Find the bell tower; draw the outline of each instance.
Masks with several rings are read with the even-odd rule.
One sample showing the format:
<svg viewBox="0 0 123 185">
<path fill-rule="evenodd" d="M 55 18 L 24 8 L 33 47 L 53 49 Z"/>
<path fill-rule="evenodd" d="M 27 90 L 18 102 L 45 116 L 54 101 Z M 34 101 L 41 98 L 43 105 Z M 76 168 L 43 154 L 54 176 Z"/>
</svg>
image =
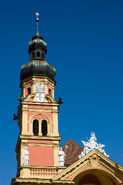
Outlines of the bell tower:
<svg viewBox="0 0 123 185">
<path fill-rule="evenodd" d="M 59 165 L 59 146 L 60 148 L 59 141 L 62 139 L 59 137 L 58 126 L 58 114 L 59 106 L 60 102 L 56 101 L 54 98 L 55 83 L 56 85 L 55 78 L 56 72 L 55 68 L 48 64 L 46 60 L 47 48 L 47 44 L 40 35 L 38 30 L 38 26 L 39 18 L 37 13 L 36 21 L 37 23 L 37 30 L 36 34 L 29 43 L 29 49 L 28 51 L 30 55 L 30 61 L 22 66 L 20 76 L 20 87 L 22 90 L 22 94 L 20 97 L 20 104 L 18 107 L 18 117 L 17 115 L 19 130 L 19 134 L 17 143 L 16 147 L 17 161 L 17 178 L 43 178 L 41 179 L 51 178 L 55 175 L 57 175 L 60 168 Z M 14 179 L 13 183 L 18 179 Z"/>
</svg>

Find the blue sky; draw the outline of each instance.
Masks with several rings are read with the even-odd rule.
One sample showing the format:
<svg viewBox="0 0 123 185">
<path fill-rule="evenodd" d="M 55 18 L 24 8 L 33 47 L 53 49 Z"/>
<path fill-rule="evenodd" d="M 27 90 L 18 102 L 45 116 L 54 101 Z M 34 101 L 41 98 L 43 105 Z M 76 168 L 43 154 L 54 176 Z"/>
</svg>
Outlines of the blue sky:
<svg viewBox="0 0 123 185">
<path fill-rule="evenodd" d="M 16 98 L 20 93 L 19 85 L 20 81 L 19 76 L 20 70 L 22 65 L 29 61 L 28 48 L 28 43 L 35 34 L 36 30 L 35 17 L 35 12 L 39 10 L 40 16 L 39 31 L 48 45 L 47 61 L 56 68 L 57 73 L 56 78 L 56 88 L 55 97 L 61 96 L 64 100 L 64 104 L 60 106 L 59 119 L 59 131 L 62 138 L 61 145 L 63 145 L 67 140 L 70 137 L 82 146 L 81 139 L 85 140 L 90 137 L 90 132 L 94 131 L 99 142 L 106 145 L 105 149 L 107 154 L 109 154 L 111 159 L 119 164 L 123 165 L 123 71 L 123 1 L 117 0 L 75 0 L 57 0 L 17 1 L 8 1 L 0 2 L 0 42 L 1 46 L 0 67 L 1 90 L 0 93 L 1 101 L 0 144 L 1 148 L 0 155 L 0 185 L 10 184 L 11 178 L 16 176 L 16 157 L 15 148 L 18 135 L 18 127 L 17 122 L 12 120 L 13 113 L 17 111 L 18 102 Z"/>
</svg>

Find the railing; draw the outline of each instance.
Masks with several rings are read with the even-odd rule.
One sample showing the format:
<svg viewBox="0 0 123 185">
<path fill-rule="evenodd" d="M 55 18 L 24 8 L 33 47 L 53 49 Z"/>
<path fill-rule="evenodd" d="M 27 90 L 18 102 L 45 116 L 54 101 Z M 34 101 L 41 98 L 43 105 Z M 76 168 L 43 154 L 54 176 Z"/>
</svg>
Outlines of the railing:
<svg viewBox="0 0 123 185">
<path fill-rule="evenodd" d="M 31 168 L 30 171 L 30 176 L 32 177 L 36 176 L 37 177 L 52 177 L 58 174 L 58 169 L 47 169 L 43 168 L 41 169 L 35 168 Z"/>
<path fill-rule="evenodd" d="M 22 166 L 19 171 L 20 171 L 19 176 L 23 178 L 38 178 L 45 179 L 49 179 L 55 176 L 60 173 L 64 168 L 65 170 L 65 167 L 38 167 L 26 166 Z"/>
</svg>

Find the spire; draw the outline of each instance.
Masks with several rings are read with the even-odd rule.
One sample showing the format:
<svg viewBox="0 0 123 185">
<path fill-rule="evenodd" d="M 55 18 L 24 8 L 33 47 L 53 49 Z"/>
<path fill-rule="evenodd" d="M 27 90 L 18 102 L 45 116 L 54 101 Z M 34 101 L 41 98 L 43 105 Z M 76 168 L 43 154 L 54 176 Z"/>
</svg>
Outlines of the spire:
<svg viewBox="0 0 123 185">
<path fill-rule="evenodd" d="M 38 29 L 39 16 L 39 14 L 40 13 L 36 12 L 36 17 L 37 27 L 36 36 L 40 36 Z"/>
</svg>

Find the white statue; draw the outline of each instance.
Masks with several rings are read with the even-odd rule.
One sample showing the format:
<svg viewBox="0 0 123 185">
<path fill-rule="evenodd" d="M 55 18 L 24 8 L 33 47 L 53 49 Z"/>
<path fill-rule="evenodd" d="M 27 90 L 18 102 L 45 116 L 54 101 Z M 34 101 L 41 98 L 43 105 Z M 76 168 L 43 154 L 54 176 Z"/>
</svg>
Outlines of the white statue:
<svg viewBox="0 0 123 185">
<path fill-rule="evenodd" d="M 108 155 L 107 155 L 103 148 L 104 147 L 106 146 L 104 145 L 99 143 L 98 145 L 97 140 L 97 139 L 94 132 L 92 132 L 91 135 L 90 140 L 89 138 L 88 142 L 82 141 L 83 145 L 84 145 L 84 149 L 81 153 L 81 155 L 79 155 L 79 160 L 81 158 L 92 150 L 95 149 L 96 149 L 108 157 L 110 156 Z"/>
<path fill-rule="evenodd" d="M 62 167 L 64 166 L 64 162 L 65 154 L 63 150 L 62 152 L 62 147 L 60 147 L 59 152 L 58 156 L 59 154 L 59 166 L 63 166 Z"/>
<path fill-rule="evenodd" d="M 28 165 L 29 157 L 29 151 L 27 150 L 27 146 L 26 146 L 24 151 L 23 152 L 23 165 L 26 166 Z"/>
</svg>

